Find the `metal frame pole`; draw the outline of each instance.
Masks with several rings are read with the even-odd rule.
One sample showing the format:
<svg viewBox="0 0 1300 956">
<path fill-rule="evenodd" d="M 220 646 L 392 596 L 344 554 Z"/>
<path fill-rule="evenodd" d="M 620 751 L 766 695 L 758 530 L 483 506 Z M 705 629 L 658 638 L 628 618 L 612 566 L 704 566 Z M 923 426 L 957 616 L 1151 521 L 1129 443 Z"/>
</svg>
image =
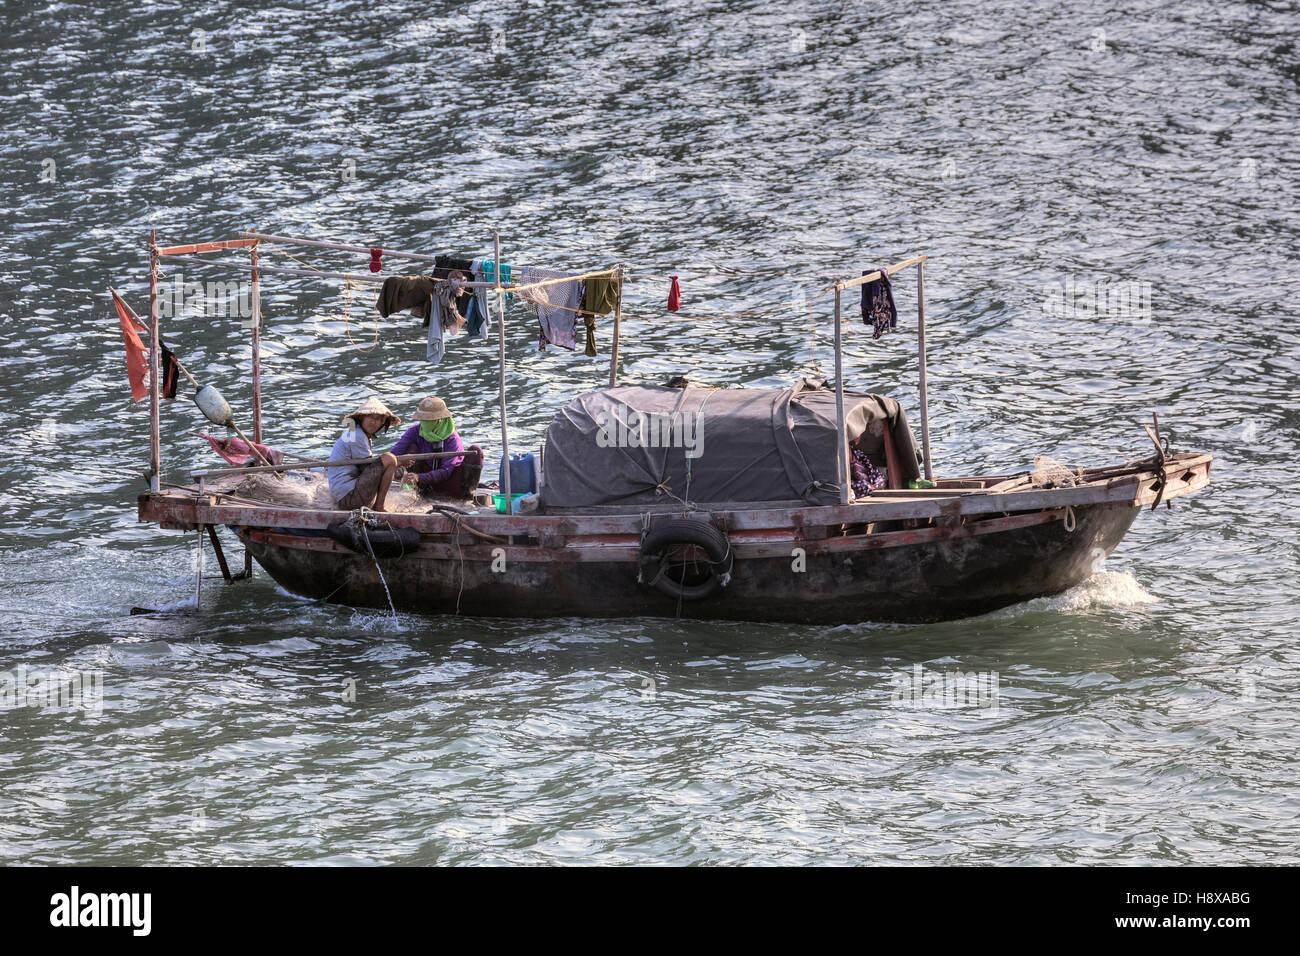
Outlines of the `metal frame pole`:
<svg viewBox="0 0 1300 956">
<path fill-rule="evenodd" d="M 919 384 L 924 475 L 927 480 L 933 480 L 933 476 L 930 446 L 927 379 L 927 357 L 925 319 L 924 284 L 924 261 L 917 264 L 918 328 L 919 376 Z"/>
<path fill-rule="evenodd" d="M 241 235 L 248 238 L 283 244 L 293 244 L 334 250 L 355 252 L 370 255 L 371 247 L 349 244 L 322 241 L 260 233 L 255 230 L 242 230 Z M 400 258 L 432 263 L 437 261 L 437 256 L 383 248 L 382 253 L 384 257 Z"/>
<path fill-rule="evenodd" d="M 150 415 L 150 467 L 149 484 L 151 493 L 158 493 L 160 489 L 161 461 L 159 384 L 159 318 L 158 295 L 158 248 L 156 240 L 156 230 L 151 229 L 149 241 L 150 273 L 150 323 L 149 377 Z"/>
<path fill-rule="evenodd" d="M 260 281 L 258 244 L 251 246 L 251 312 L 252 334 L 251 338 L 252 356 L 252 422 L 253 440 L 260 443 L 262 439 L 260 373 Z"/>
<path fill-rule="evenodd" d="M 620 337 L 622 292 L 623 280 L 623 267 L 621 263 L 616 267 L 616 298 L 610 368 L 609 383 L 610 387 L 615 387 L 617 383 L 618 357 Z"/>
<path fill-rule="evenodd" d="M 835 287 L 834 306 L 834 337 L 836 388 L 836 406 L 838 435 L 836 460 L 839 479 L 839 499 L 841 504 L 848 504 L 851 484 L 849 479 L 847 438 L 845 428 L 842 350 L 841 285 L 837 283 Z"/>
<path fill-rule="evenodd" d="M 494 270 L 495 290 L 497 294 L 498 320 L 499 398 L 502 445 L 502 474 L 501 478 L 502 492 L 505 498 L 507 516 L 512 513 L 511 484 L 511 477 L 506 394 L 504 293 L 501 281 L 502 269 L 499 232 L 494 231 Z"/>
</svg>

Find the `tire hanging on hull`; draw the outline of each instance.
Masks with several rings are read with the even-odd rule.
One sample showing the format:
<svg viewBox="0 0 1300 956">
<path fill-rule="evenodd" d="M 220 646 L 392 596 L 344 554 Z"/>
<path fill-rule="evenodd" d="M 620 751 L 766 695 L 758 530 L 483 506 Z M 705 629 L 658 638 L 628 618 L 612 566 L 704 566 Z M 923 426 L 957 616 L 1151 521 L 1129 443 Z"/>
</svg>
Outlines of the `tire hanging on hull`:
<svg viewBox="0 0 1300 956">
<path fill-rule="evenodd" d="M 360 524 L 350 521 L 330 525 L 326 528 L 329 537 L 356 553 L 379 558 L 401 557 L 418 549 L 420 542 L 420 532 L 407 528 L 397 528 L 363 529 Z"/>
<path fill-rule="evenodd" d="M 653 587 L 676 600 L 701 600 L 714 596 L 729 583 L 734 565 L 734 560 L 726 534 L 712 524 L 699 520 L 675 518 L 656 524 L 643 538 L 638 563 L 638 582 Z M 684 560 L 675 554 L 682 548 L 703 550 L 708 561 Z"/>
</svg>

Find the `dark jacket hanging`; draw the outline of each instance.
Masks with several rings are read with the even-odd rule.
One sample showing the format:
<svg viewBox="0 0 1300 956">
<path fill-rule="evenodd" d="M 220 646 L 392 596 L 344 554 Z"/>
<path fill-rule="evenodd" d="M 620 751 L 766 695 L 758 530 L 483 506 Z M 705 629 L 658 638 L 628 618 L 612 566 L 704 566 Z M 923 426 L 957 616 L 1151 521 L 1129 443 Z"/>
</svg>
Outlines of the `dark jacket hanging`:
<svg viewBox="0 0 1300 956">
<path fill-rule="evenodd" d="M 393 276 L 385 280 L 380 291 L 378 305 L 380 315 L 385 318 L 394 312 L 399 312 L 410 308 L 413 316 L 428 321 L 429 307 L 435 284 L 431 277 L 422 276 Z"/>
<path fill-rule="evenodd" d="M 894 301 L 891 284 L 883 266 L 878 270 L 881 274 L 880 279 L 861 285 L 861 306 L 863 322 L 873 327 L 873 339 L 877 339 L 886 332 L 897 327 L 897 311 Z M 870 271 L 863 271 L 863 276 L 868 275 Z"/>
<path fill-rule="evenodd" d="M 435 279 L 447 279 L 452 271 L 465 273 L 467 277 L 473 277 L 472 261 L 445 254 L 436 255 L 432 275 Z M 473 291 L 467 290 L 456 299 L 457 311 L 462 315 L 468 315 Z"/>
</svg>

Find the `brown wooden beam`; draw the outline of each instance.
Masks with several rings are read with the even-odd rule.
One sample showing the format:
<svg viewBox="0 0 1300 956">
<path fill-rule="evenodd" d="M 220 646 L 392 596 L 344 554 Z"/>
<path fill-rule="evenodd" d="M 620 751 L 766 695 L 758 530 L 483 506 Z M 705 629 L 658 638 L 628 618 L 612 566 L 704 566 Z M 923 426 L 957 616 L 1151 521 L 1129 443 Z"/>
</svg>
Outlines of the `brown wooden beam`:
<svg viewBox="0 0 1300 956">
<path fill-rule="evenodd" d="M 227 584 L 231 583 L 233 579 L 221 544 L 216 532 L 215 527 L 211 524 L 207 524 L 205 527 L 214 552 L 224 579 Z"/>
</svg>

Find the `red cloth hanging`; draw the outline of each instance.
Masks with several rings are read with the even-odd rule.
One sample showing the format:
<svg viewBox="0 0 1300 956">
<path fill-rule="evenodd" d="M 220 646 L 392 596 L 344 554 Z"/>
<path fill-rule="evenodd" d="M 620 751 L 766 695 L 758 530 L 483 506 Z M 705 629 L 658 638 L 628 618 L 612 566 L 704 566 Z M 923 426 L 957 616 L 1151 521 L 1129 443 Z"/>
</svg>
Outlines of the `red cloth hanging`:
<svg viewBox="0 0 1300 956">
<path fill-rule="evenodd" d="M 680 288 L 677 275 L 670 276 L 671 282 L 667 306 L 668 311 L 673 312 L 679 311 L 680 307 Z"/>
<path fill-rule="evenodd" d="M 234 467 L 242 467 L 261 464 L 246 443 L 237 437 L 232 437 L 222 440 L 203 433 L 195 433 L 200 437 L 206 439 L 217 454 Z M 255 442 L 254 446 L 268 462 L 274 465 L 283 465 L 284 457 L 283 452 Z"/>
<path fill-rule="evenodd" d="M 144 331 L 143 326 L 137 321 L 129 308 L 116 292 L 112 290 L 112 297 L 119 319 L 126 350 L 126 361 L 130 386 L 133 399 L 138 402 L 149 394 L 146 382 L 148 371 L 147 362 L 148 350 L 142 341 L 137 330 Z"/>
<path fill-rule="evenodd" d="M 372 273 L 377 273 L 381 271 L 382 267 L 381 257 L 383 252 L 382 248 L 371 247 L 370 251 L 371 255 L 371 260 L 369 264 L 369 268 Z"/>
</svg>

